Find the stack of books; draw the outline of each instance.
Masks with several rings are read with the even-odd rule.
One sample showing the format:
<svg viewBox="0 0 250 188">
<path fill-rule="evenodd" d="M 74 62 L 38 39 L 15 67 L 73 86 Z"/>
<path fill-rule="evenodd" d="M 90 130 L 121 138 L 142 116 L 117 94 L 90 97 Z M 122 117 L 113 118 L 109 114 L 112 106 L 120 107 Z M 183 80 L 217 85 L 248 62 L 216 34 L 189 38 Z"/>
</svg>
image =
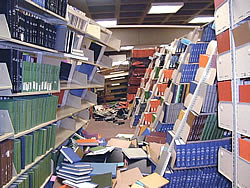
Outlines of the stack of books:
<svg viewBox="0 0 250 188">
<path fill-rule="evenodd" d="M 80 183 L 87 182 L 91 181 L 90 174 L 91 173 L 93 169 L 91 166 L 92 165 L 82 163 L 80 162 L 72 163 L 74 164 L 63 162 L 60 167 L 57 171 L 57 176 L 65 180 L 68 180 L 74 183 Z"/>
<path fill-rule="evenodd" d="M 10 99 L 0 100 L 0 109 L 3 110 L 8 110 L 8 111 L 15 133 L 18 133 L 32 128 L 42 123 L 51 121 L 56 119 L 57 108 L 58 98 L 57 96 L 41 95 L 37 96 L 33 96 L 15 97 Z M 19 118 L 22 117 L 24 118 Z"/>
<path fill-rule="evenodd" d="M 182 64 L 181 69 L 181 78 L 180 83 L 189 83 L 195 79 L 196 73 L 199 67 L 199 64 Z"/>
</svg>

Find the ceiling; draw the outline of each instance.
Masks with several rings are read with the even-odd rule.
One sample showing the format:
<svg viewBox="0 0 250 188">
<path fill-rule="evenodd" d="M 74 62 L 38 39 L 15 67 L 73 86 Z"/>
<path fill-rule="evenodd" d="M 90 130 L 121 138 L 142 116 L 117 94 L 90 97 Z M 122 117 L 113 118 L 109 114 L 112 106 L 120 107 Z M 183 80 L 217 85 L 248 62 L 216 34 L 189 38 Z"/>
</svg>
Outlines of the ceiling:
<svg viewBox="0 0 250 188">
<path fill-rule="evenodd" d="M 117 18 L 118 25 L 166 25 L 186 25 L 193 18 L 199 15 L 209 16 L 213 16 L 214 12 L 214 0 L 69 0 L 69 4 L 77 8 L 86 13 L 87 16 L 93 19 L 106 19 Z M 164 2 L 184 2 L 184 6 L 175 14 L 168 14 L 148 15 L 147 13 L 151 7 L 151 3 L 162 3 Z"/>
</svg>

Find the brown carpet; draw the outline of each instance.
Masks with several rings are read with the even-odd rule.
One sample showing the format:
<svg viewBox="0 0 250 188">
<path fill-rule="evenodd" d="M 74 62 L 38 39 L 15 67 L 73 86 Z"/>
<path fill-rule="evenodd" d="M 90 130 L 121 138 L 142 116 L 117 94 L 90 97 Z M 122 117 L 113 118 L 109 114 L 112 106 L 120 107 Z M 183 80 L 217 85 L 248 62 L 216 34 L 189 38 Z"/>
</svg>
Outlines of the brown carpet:
<svg viewBox="0 0 250 188">
<path fill-rule="evenodd" d="M 114 137 L 118 134 L 120 133 L 125 134 L 133 134 L 135 131 L 135 129 L 130 128 L 129 124 L 130 120 L 124 120 L 125 124 L 119 125 L 115 125 L 114 123 L 103 121 L 96 121 L 93 119 L 91 119 L 89 124 L 86 130 L 89 132 L 94 133 L 99 133 L 104 138 L 110 138 Z"/>
</svg>

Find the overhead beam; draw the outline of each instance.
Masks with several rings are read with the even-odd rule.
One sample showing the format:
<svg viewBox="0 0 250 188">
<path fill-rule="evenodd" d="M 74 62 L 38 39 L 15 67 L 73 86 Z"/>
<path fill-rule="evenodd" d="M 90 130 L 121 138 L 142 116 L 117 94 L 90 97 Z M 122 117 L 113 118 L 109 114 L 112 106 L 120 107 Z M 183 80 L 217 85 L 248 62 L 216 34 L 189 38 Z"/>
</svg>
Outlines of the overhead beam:
<svg viewBox="0 0 250 188">
<path fill-rule="evenodd" d="M 142 24 L 147 14 L 151 7 L 151 5 L 154 0 L 149 0 L 149 1 L 145 10 L 142 17 L 140 19 L 138 23 L 138 24 Z"/>
<path fill-rule="evenodd" d="M 196 13 L 182 23 L 185 24 L 187 23 L 194 18 L 199 15 L 201 14 L 199 13 L 201 13 L 208 8 L 214 4 L 213 0 L 212 2 L 211 2 L 205 6 L 205 7 L 201 9 Z"/>
<path fill-rule="evenodd" d="M 119 22 L 120 14 L 120 8 L 121 0 L 115 0 L 115 16 L 117 20 L 117 22 Z"/>
</svg>

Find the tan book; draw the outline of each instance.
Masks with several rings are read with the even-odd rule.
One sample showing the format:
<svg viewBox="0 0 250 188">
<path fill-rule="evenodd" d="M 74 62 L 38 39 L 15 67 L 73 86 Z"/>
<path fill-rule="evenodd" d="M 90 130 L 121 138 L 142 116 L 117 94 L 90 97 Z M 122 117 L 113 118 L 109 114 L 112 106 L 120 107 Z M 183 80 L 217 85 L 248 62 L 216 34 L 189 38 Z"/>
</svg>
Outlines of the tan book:
<svg viewBox="0 0 250 188">
<path fill-rule="evenodd" d="M 143 177 L 139 168 L 135 168 L 128 170 L 120 173 L 119 177 L 117 178 L 117 182 L 116 187 L 119 188 L 128 188 L 138 180 L 142 178 L 143 178 Z"/>
<path fill-rule="evenodd" d="M 131 141 L 118 139 L 112 138 L 108 141 L 107 146 L 112 146 L 120 148 L 129 148 L 130 144 L 131 146 Z"/>
<path fill-rule="evenodd" d="M 144 187 L 151 188 L 158 188 L 162 187 L 167 184 L 169 183 L 169 181 L 158 174 L 156 173 L 154 173 L 149 175 L 145 177 L 144 177 L 141 179 L 139 181 L 144 184 Z"/>
</svg>

